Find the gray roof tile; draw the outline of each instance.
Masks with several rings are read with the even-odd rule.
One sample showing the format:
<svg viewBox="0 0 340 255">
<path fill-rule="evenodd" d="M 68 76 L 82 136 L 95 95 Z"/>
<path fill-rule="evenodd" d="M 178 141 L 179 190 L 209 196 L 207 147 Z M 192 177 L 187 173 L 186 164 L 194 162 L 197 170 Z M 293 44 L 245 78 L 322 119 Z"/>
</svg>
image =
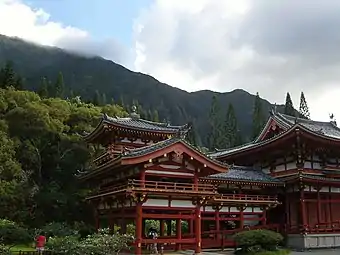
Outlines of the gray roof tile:
<svg viewBox="0 0 340 255">
<path fill-rule="evenodd" d="M 169 123 L 162 123 L 145 120 L 135 116 L 127 117 L 123 118 L 119 117 L 111 117 L 105 114 L 104 113 L 103 120 L 103 121 L 108 123 L 117 125 L 122 127 L 126 127 L 138 130 L 145 131 L 156 131 L 154 132 L 160 131 L 164 132 L 175 133 L 183 131 L 185 132 L 189 129 L 189 125 L 185 125 L 181 126 L 170 125 Z"/>
<path fill-rule="evenodd" d="M 239 181 L 260 182 L 277 183 L 281 183 L 281 181 L 266 174 L 260 170 L 249 167 L 237 166 L 230 166 L 229 171 L 225 173 L 221 173 L 210 175 L 206 177 L 207 179 L 226 180 Z"/>
</svg>

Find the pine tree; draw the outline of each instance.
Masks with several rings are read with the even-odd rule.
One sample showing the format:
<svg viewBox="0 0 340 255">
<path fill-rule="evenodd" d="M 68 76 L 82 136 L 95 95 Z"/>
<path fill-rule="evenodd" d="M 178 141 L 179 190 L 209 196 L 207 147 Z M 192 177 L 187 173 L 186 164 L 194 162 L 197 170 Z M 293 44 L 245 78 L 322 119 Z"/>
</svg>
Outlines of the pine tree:
<svg viewBox="0 0 340 255">
<path fill-rule="evenodd" d="M 102 105 L 102 101 L 101 96 L 98 90 L 96 90 L 93 98 L 92 103 L 97 106 L 98 106 Z"/>
<path fill-rule="evenodd" d="M 152 118 L 153 116 L 152 120 L 155 122 L 159 122 L 160 120 L 159 119 L 159 115 L 157 110 L 156 109 L 153 111 Z"/>
<path fill-rule="evenodd" d="M 41 78 L 41 83 L 39 89 L 38 88 L 38 93 L 41 98 L 47 98 L 49 96 L 48 85 L 47 79 L 44 77 Z"/>
<path fill-rule="evenodd" d="M 291 97 L 289 92 L 287 92 L 285 106 L 284 112 L 287 116 L 288 115 L 295 117 L 296 116 L 295 111 Z"/>
<path fill-rule="evenodd" d="M 263 111 L 261 99 L 258 92 L 256 94 L 254 106 L 253 115 L 253 137 L 254 139 L 258 136 L 262 129 L 265 123 L 265 118 L 263 114 Z"/>
<path fill-rule="evenodd" d="M 1 77 L 0 83 L 0 87 L 3 88 L 12 87 L 16 88 L 16 76 L 12 66 L 12 64 L 9 60 L 1 71 L 1 72 L 0 78 Z"/>
<path fill-rule="evenodd" d="M 224 137 L 223 135 L 225 147 L 230 148 L 230 147 L 234 147 L 242 143 L 241 138 L 240 132 L 238 127 L 238 123 L 233 105 L 230 103 L 228 107 L 225 119 L 224 128 Z"/>
<path fill-rule="evenodd" d="M 310 114 L 308 106 L 303 92 L 301 92 L 300 99 L 299 116 L 302 118 L 310 119 Z"/>
<path fill-rule="evenodd" d="M 101 99 L 101 101 L 102 105 L 106 105 L 107 103 L 107 98 L 105 93 L 103 93 Z"/>
<path fill-rule="evenodd" d="M 222 148 L 225 146 L 222 131 L 223 133 L 222 126 L 221 115 L 220 110 L 220 106 L 216 96 L 213 96 L 209 115 L 209 123 L 210 133 L 208 139 L 209 148 L 213 150 L 217 148 Z"/>
<path fill-rule="evenodd" d="M 55 84 L 55 97 L 58 97 L 63 98 L 64 94 L 64 90 L 65 88 L 63 74 L 60 72 L 59 72 L 56 83 Z"/>
<path fill-rule="evenodd" d="M 186 139 L 189 143 L 196 147 L 201 145 L 200 143 L 200 139 L 196 129 L 195 126 L 196 126 L 194 121 L 189 123 L 190 127 L 190 129 L 187 134 Z"/>
<path fill-rule="evenodd" d="M 22 90 L 23 88 L 23 80 L 21 76 L 17 75 L 16 78 L 15 85 L 15 89 L 18 90 Z"/>
</svg>

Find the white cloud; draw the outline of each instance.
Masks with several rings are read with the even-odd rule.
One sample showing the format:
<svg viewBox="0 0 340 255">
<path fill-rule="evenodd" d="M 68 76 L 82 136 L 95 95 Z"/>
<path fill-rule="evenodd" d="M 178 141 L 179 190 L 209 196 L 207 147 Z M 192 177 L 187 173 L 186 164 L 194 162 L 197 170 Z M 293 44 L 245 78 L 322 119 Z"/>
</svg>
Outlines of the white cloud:
<svg viewBox="0 0 340 255">
<path fill-rule="evenodd" d="M 260 92 L 261 96 L 273 102 L 283 103 L 287 91 L 290 92 L 297 106 L 301 90 L 305 91 L 313 119 L 328 120 L 328 114 L 333 111 L 340 119 L 340 100 L 336 100 L 340 90 L 337 85 L 340 78 L 340 52 L 338 48 L 340 37 L 340 15 L 340 3 L 336 0 L 300 0 L 272 1 L 262 0 L 185 0 L 156 0 L 149 8 L 145 9 L 136 21 L 135 31 L 136 45 L 136 55 L 135 68 L 139 71 L 151 74 L 163 82 L 191 91 L 209 89 L 224 92 L 237 88 L 242 88 L 252 93 Z"/>
<path fill-rule="evenodd" d="M 98 55 L 115 61 L 120 63 L 124 62 L 125 49 L 114 40 L 110 39 L 99 41 L 94 40 L 88 32 L 75 27 L 65 25 L 59 22 L 52 21 L 49 13 L 47 13 L 42 9 L 35 9 L 19 0 L 0 0 L 0 33 L 7 36 L 18 37 L 39 44 L 51 46 L 57 46 L 66 49 L 92 55 Z"/>
</svg>

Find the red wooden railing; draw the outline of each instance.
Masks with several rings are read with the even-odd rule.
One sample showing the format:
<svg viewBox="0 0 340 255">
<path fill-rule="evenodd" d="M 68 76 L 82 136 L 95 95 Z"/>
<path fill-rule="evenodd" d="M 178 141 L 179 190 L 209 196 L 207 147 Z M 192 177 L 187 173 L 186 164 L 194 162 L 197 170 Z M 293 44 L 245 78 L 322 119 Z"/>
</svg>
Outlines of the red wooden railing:
<svg viewBox="0 0 340 255">
<path fill-rule="evenodd" d="M 215 200 L 225 200 L 250 201 L 266 201 L 275 202 L 277 201 L 277 197 L 276 196 L 262 195 L 257 195 L 239 194 L 220 194 L 215 197 Z"/>
<path fill-rule="evenodd" d="M 204 192 L 209 193 L 216 194 L 217 192 L 214 186 L 209 184 L 204 184 L 182 183 L 169 182 L 157 181 L 150 181 L 132 180 L 131 182 L 130 180 L 130 185 L 135 189 L 143 189 L 162 190 L 186 192 L 188 191 L 193 192 L 200 192 L 198 193 Z"/>
</svg>

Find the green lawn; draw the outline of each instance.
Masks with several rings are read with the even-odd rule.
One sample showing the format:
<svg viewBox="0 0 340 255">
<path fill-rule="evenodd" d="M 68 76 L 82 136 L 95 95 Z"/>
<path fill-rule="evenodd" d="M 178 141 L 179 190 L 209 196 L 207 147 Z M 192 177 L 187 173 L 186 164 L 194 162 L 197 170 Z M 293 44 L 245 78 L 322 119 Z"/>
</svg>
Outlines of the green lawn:
<svg viewBox="0 0 340 255">
<path fill-rule="evenodd" d="M 17 245 L 13 247 L 9 250 L 14 251 L 35 251 L 35 249 L 30 246 L 26 245 Z"/>
</svg>

